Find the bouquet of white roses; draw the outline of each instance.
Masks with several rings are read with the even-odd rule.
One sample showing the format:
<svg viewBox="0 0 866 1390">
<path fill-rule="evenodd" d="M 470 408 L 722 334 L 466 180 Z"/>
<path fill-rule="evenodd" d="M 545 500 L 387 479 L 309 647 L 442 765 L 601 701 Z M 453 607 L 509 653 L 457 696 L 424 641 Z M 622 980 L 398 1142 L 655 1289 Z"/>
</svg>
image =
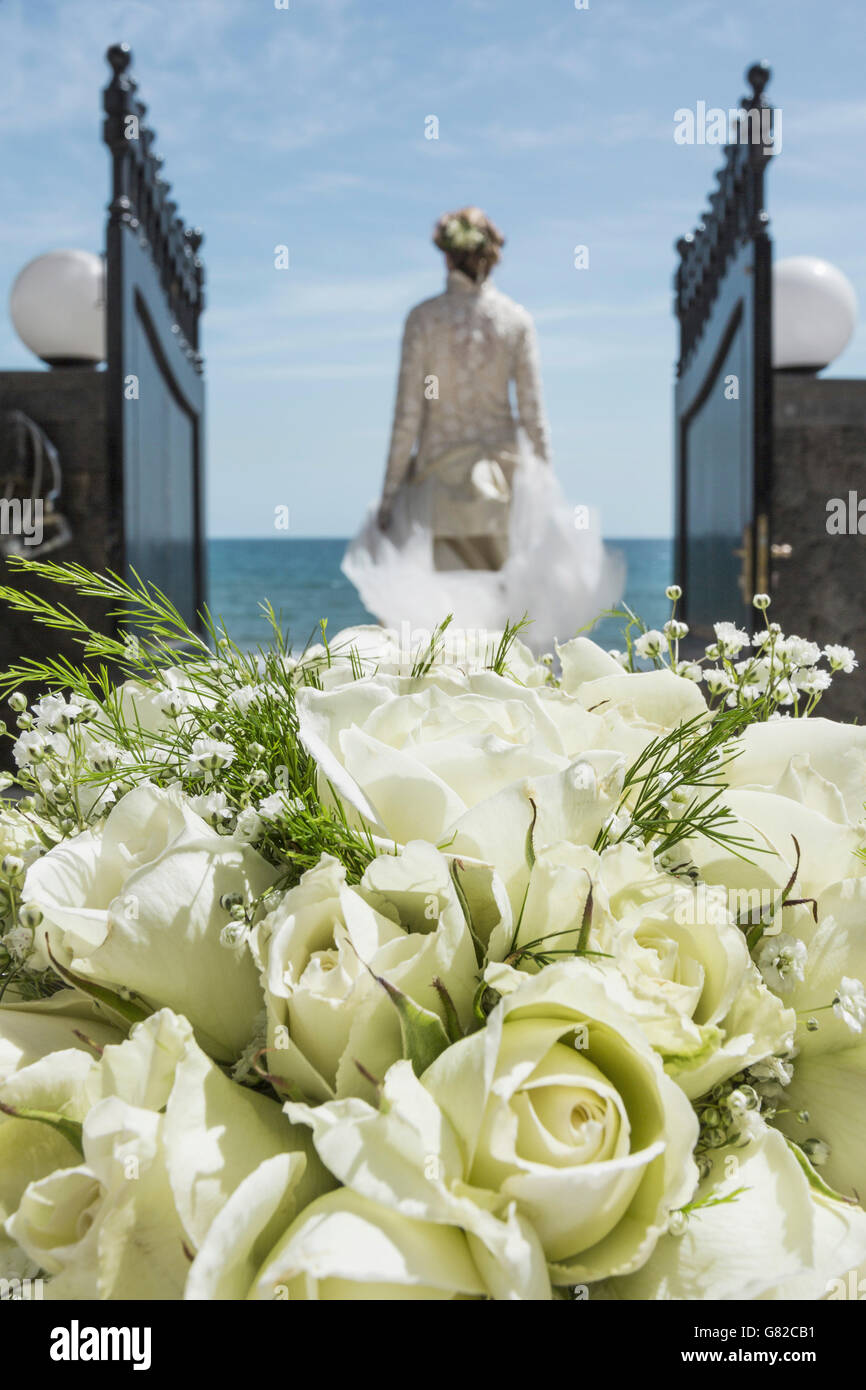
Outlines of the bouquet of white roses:
<svg viewBox="0 0 866 1390">
<path fill-rule="evenodd" d="M 82 662 L 24 663 L 5 677 L 19 793 L 0 818 L 0 1278 L 42 1278 L 48 1299 L 812 1299 L 844 1297 L 866 1260 L 864 1149 L 866 1106 L 866 731 L 812 715 L 832 671 L 853 668 L 853 653 L 785 637 L 767 618 L 755 637 L 723 623 L 701 661 L 680 661 L 676 607 L 663 632 L 647 632 L 627 614 L 626 652 L 608 653 L 580 636 L 537 662 L 516 634 L 398 634 L 358 627 L 292 656 L 272 612 L 273 641 L 246 654 L 216 625 L 203 642 L 155 589 L 63 565 L 26 565 L 109 603 L 121 622 L 117 638 L 89 631 L 67 609 L 7 588 L 7 602 L 79 637 Z"/>
</svg>

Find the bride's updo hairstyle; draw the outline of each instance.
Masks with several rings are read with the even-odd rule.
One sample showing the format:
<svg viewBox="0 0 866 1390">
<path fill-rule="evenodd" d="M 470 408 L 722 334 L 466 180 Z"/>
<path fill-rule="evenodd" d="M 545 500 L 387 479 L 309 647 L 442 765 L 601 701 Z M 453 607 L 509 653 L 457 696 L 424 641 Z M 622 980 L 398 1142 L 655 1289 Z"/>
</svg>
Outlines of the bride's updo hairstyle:
<svg viewBox="0 0 866 1390">
<path fill-rule="evenodd" d="M 478 283 L 486 279 L 492 269 L 499 261 L 505 238 L 496 226 L 485 215 L 480 208 L 470 206 L 457 211 L 444 214 L 435 225 L 433 243 L 451 258 L 453 266 Z"/>
</svg>

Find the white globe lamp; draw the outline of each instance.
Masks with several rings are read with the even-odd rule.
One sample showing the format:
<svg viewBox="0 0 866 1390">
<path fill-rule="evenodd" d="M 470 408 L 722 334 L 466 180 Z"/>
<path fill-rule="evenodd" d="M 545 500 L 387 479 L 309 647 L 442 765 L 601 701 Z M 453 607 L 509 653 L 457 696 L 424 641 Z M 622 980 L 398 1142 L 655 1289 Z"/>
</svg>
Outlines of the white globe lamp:
<svg viewBox="0 0 866 1390">
<path fill-rule="evenodd" d="M 103 258 L 88 251 L 68 249 L 55 251 L 39 256 L 25 265 L 16 278 L 10 292 L 10 313 L 16 332 L 26 346 L 45 362 L 54 367 L 96 365 L 106 358 L 105 305 L 105 270 Z"/>
<path fill-rule="evenodd" d="M 826 261 L 813 256 L 797 256 L 780 260 L 773 265 L 773 308 L 772 321 L 773 365 L 776 370 L 817 373 L 836 359 L 848 344 L 853 334 L 857 316 L 857 297 L 853 285 L 839 269 Z"/>
</svg>

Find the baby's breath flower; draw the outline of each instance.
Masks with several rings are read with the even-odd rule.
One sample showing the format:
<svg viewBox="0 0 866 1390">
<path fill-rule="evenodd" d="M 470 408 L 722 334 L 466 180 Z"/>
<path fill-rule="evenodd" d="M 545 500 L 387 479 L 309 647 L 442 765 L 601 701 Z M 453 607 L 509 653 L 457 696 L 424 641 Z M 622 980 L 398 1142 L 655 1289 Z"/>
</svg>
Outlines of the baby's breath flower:
<svg viewBox="0 0 866 1390">
<path fill-rule="evenodd" d="M 242 715 L 246 715 L 252 706 L 269 700 L 273 701 L 284 700 L 286 696 L 286 692 L 283 688 L 270 684 L 251 685 L 247 684 L 232 691 L 229 696 L 229 702 Z"/>
<path fill-rule="evenodd" d="M 866 990 L 861 980 L 843 976 L 833 1001 L 833 1011 L 835 1016 L 846 1024 L 851 1031 L 857 1034 L 862 1033 L 866 1024 Z"/>
<path fill-rule="evenodd" d="M 760 699 L 763 692 L 761 688 L 758 684 L 744 684 L 728 696 L 726 702 L 728 706 L 732 708 L 738 704 L 743 705 L 749 705 L 755 703 Z"/>
<path fill-rule="evenodd" d="M 629 813 L 625 808 L 608 817 L 603 826 L 609 840 L 616 843 L 629 827 L 631 819 Z"/>
<path fill-rule="evenodd" d="M 752 599 L 752 603 L 755 609 L 761 611 L 765 611 L 770 605 L 771 601 L 770 596 L 765 593 L 756 593 Z"/>
<path fill-rule="evenodd" d="M 299 797 L 288 798 L 284 792 L 276 792 L 259 802 L 256 809 L 259 815 L 269 820 L 279 820 L 284 818 L 289 814 L 304 810 L 304 801 Z"/>
<path fill-rule="evenodd" d="M 665 590 L 665 595 L 668 600 L 675 602 L 679 600 L 682 596 L 682 588 L 678 585 L 674 584 L 669 586 Z"/>
<path fill-rule="evenodd" d="M 663 629 L 664 634 L 672 640 L 680 640 L 686 637 L 689 631 L 688 625 L 680 620 L 670 619 L 664 624 Z"/>
<path fill-rule="evenodd" d="M 783 995 L 789 993 L 797 982 L 802 982 L 805 977 L 805 968 L 808 952 L 804 942 L 783 932 L 771 938 L 766 938 L 760 945 L 755 958 L 758 966 L 768 986 L 778 994 Z"/>
<path fill-rule="evenodd" d="M 730 657 L 738 655 L 743 646 L 749 644 L 749 637 L 747 633 L 729 622 L 714 623 L 714 629 L 720 653 L 725 656 Z"/>
<path fill-rule="evenodd" d="M 8 698 L 8 703 L 10 707 L 16 714 L 23 714 L 27 708 L 27 700 L 25 695 L 20 691 L 14 691 Z"/>
<path fill-rule="evenodd" d="M 80 714 L 80 709 L 60 695 L 56 694 L 49 694 L 42 697 L 31 707 L 34 715 L 37 727 L 44 728 L 54 731 L 64 732 Z"/>
<path fill-rule="evenodd" d="M 248 684 L 231 691 L 229 698 L 229 702 L 242 716 L 247 714 L 252 705 L 262 699 L 262 688 Z"/>
<path fill-rule="evenodd" d="M 33 948 L 33 933 L 23 926 L 16 926 L 6 933 L 0 940 L 11 958 L 17 962 L 24 962 L 30 954 Z"/>
<path fill-rule="evenodd" d="M 793 673 L 792 679 L 797 688 L 807 695 L 813 695 L 820 694 L 829 688 L 832 683 L 832 677 L 829 671 L 817 668 L 798 670 Z"/>
<path fill-rule="evenodd" d="M 109 771 L 115 767 L 120 758 L 121 750 L 117 745 L 109 741 L 103 740 L 93 745 L 89 750 L 87 756 L 87 761 L 94 771 L 100 772 Z"/>
<path fill-rule="evenodd" d="M 245 843 L 252 843 L 261 838 L 264 830 L 262 819 L 253 807 L 246 807 L 238 813 L 234 831 L 235 838 Z"/>
<path fill-rule="evenodd" d="M 769 682 L 771 672 L 771 665 L 766 659 L 751 656 L 746 660 L 736 663 L 734 669 L 744 684 L 755 685 L 764 690 Z"/>
<path fill-rule="evenodd" d="M 792 634 L 792 636 L 781 638 L 776 644 L 776 652 L 788 661 L 792 667 L 800 667 L 813 666 L 820 660 L 822 653 L 817 644 Z"/>
<path fill-rule="evenodd" d="M 628 667 L 628 656 L 626 652 L 616 649 L 609 649 L 608 653 L 618 664 L 624 668 Z"/>
<path fill-rule="evenodd" d="M 189 707 L 189 695 L 187 691 L 181 689 L 171 684 L 168 688 L 158 694 L 155 701 L 158 709 L 175 719 Z"/>
<path fill-rule="evenodd" d="M 664 634 L 657 629 L 649 629 L 635 640 L 634 647 L 639 656 L 653 658 L 658 656 L 664 644 Z"/>
<path fill-rule="evenodd" d="M 78 718 L 80 722 L 90 722 L 100 714 L 100 707 L 94 699 L 73 691 L 70 695 L 70 703 L 76 706 L 78 710 Z"/>
<path fill-rule="evenodd" d="M 854 652 L 850 647 L 830 644 L 824 647 L 823 651 L 833 671 L 841 671 L 846 674 L 850 674 L 860 664 L 856 661 Z"/>
<path fill-rule="evenodd" d="M 730 690 L 733 683 L 731 676 L 724 668 L 712 667 L 703 670 L 703 678 L 711 694 L 716 695 Z"/>
<path fill-rule="evenodd" d="M 798 696 L 796 689 L 789 679 L 783 678 L 778 682 L 773 691 L 773 698 L 779 703 L 783 705 L 789 705 L 794 704 Z"/>
<path fill-rule="evenodd" d="M 229 806 L 225 791 L 212 791 L 206 794 L 193 796 L 188 798 L 191 809 L 209 823 L 224 822 L 233 818 L 233 812 Z"/>
<path fill-rule="evenodd" d="M 701 666 L 696 663 L 688 662 L 680 662 L 675 667 L 676 674 L 695 683 L 700 683 L 703 673 Z"/>
<path fill-rule="evenodd" d="M 772 1056 L 752 1064 L 748 1070 L 748 1076 L 761 1097 L 775 1097 L 781 1095 L 783 1089 L 789 1085 L 793 1077 L 794 1066 L 787 1058 Z"/>
<path fill-rule="evenodd" d="M 206 772 L 212 773 L 230 765 L 235 758 L 235 750 L 231 744 L 211 738 L 199 737 L 194 740 L 187 764 L 187 773 L 191 776 L 199 776 Z"/>
</svg>

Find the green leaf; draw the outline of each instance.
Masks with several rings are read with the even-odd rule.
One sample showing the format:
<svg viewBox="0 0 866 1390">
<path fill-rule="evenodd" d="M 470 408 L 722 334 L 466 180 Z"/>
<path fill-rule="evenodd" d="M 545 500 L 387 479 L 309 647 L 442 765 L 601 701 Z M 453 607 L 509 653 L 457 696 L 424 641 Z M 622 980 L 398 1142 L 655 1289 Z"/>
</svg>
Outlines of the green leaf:
<svg viewBox="0 0 866 1390">
<path fill-rule="evenodd" d="M 12 1118 L 24 1120 L 30 1120 L 46 1124 L 53 1128 L 60 1134 L 83 1156 L 82 1124 L 56 1113 L 27 1108 L 13 1108 L 0 1101 L 0 1111 Z"/>
<path fill-rule="evenodd" d="M 538 813 L 538 808 L 536 803 L 531 796 L 529 800 L 532 810 L 532 815 L 526 838 L 525 855 L 528 866 L 530 870 L 535 866 L 536 858 L 534 847 L 534 834 Z"/>
<path fill-rule="evenodd" d="M 697 1198 L 676 1210 L 686 1216 L 698 1214 L 704 1210 L 735 1202 L 742 1194 L 751 1190 L 748 1186 L 741 1186 L 726 1194 L 719 1195 L 711 1191 L 707 1193 L 702 1197 Z"/>
<path fill-rule="evenodd" d="M 516 639 L 532 622 L 527 613 L 524 613 L 523 617 L 516 623 L 507 622 L 504 629 L 498 646 L 488 669 L 501 676 L 507 675 L 507 662 L 510 649 Z"/>
<path fill-rule="evenodd" d="M 576 953 L 582 954 L 587 952 L 589 936 L 592 922 L 593 904 L 593 888 L 591 876 L 587 873 L 589 880 L 589 888 L 583 914 Z"/>
<path fill-rule="evenodd" d="M 445 1015 L 445 1027 L 450 1044 L 463 1038 L 463 1030 L 454 1004 L 450 994 L 443 981 L 437 975 L 432 982 L 433 986 L 440 998 Z"/>
<path fill-rule="evenodd" d="M 416 1074 L 420 1077 L 423 1073 L 450 1044 L 444 1027 L 438 1015 L 418 1005 L 384 977 L 373 976 L 386 991 L 399 1013 L 404 1057 L 410 1061 Z"/>
<path fill-rule="evenodd" d="M 807 1155 L 795 1141 L 787 1139 L 788 1145 L 807 1178 L 812 1188 L 824 1196 L 848 1205 L 859 1205 L 855 1197 L 840 1193 L 828 1185 L 821 1177 L 810 1161 Z"/>
<path fill-rule="evenodd" d="M 481 979 L 473 998 L 473 1014 L 481 1026 L 486 1025 L 487 1018 L 502 996 Z"/>
<path fill-rule="evenodd" d="M 131 998 L 127 1000 L 117 993 L 103 986 L 98 985 L 63 966 L 56 960 L 49 946 L 48 953 L 54 969 L 66 982 L 91 998 L 115 1014 L 130 1028 L 135 1024 L 143 1021 L 153 1014 L 154 1010 L 143 1003 L 137 1003 Z"/>
</svg>

